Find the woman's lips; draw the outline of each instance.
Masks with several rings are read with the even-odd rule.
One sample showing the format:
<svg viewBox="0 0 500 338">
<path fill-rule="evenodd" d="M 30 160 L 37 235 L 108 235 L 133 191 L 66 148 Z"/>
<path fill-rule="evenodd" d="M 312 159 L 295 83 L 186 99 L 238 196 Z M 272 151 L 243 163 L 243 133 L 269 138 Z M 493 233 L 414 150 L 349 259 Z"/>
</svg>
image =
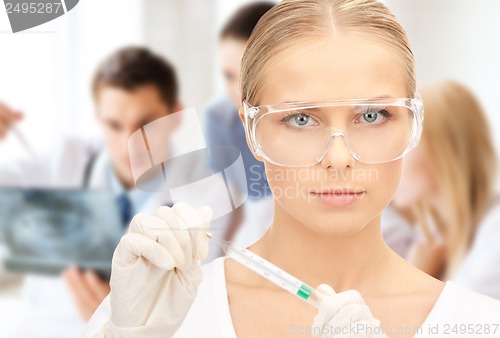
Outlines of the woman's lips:
<svg viewBox="0 0 500 338">
<path fill-rule="evenodd" d="M 342 190 L 336 190 L 332 191 L 311 192 L 312 197 L 317 199 L 321 202 L 330 206 L 337 207 L 345 207 L 350 205 L 354 203 L 364 196 L 366 192 L 364 191 Z"/>
</svg>

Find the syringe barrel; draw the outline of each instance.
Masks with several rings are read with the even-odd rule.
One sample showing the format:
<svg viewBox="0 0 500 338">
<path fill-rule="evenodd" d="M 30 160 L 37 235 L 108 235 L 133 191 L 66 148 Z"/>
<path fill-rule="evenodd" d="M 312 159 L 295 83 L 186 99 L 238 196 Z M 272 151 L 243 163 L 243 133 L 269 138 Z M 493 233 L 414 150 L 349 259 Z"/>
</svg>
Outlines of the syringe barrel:
<svg viewBox="0 0 500 338">
<path fill-rule="evenodd" d="M 312 289 L 298 279 L 256 254 L 247 249 L 238 246 L 234 244 L 229 245 L 226 251 L 227 255 L 263 277 L 286 290 L 299 296 L 308 296 Z"/>
<path fill-rule="evenodd" d="M 317 308 L 321 302 L 327 295 L 302 282 L 290 274 L 280 269 L 261 257 L 246 249 L 233 244 L 227 247 L 226 254 L 239 262 L 248 268 L 272 282 Z"/>
</svg>

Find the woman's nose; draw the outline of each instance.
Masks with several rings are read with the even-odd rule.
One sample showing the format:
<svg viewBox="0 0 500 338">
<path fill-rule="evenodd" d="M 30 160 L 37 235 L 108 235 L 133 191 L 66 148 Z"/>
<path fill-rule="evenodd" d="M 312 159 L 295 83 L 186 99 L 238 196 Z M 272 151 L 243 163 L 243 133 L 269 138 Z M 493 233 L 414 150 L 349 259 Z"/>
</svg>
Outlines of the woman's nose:
<svg viewBox="0 0 500 338">
<path fill-rule="evenodd" d="M 328 169 L 343 169 L 349 167 L 354 167 L 356 161 L 348 147 L 346 143 L 343 135 L 332 135 L 332 138 L 329 144 L 325 154 L 320 163 L 323 168 Z"/>
</svg>

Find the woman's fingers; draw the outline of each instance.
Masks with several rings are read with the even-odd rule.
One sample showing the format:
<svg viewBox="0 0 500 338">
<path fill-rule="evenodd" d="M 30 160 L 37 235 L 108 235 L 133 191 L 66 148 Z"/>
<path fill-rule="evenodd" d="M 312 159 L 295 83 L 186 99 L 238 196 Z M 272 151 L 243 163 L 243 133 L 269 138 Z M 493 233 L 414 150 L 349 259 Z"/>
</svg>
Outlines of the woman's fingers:
<svg viewBox="0 0 500 338">
<path fill-rule="evenodd" d="M 122 247 L 127 249 L 128 255 L 125 255 L 124 264 L 130 264 L 134 259 L 133 255 L 142 256 L 151 261 L 151 263 L 159 267 L 164 266 L 166 263 L 155 262 L 144 255 L 148 254 L 152 254 L 153 251 L 143 251 L 155 248 L 154 252 L 158 251 L 155 245 L 151 244 L 146 247 L 145 239 L 149 239 L 153 243 L 155 243 L 166 250 L 173 261 L 173 266 L 182 270 L 191 268 L 194 260 L 200 260 L 206 257 L 208 253 L 208 239 L 206 236 L 212 216 L 212 210 L 208 207 L 204 207 L 195 209 L 184 203 L 176 203 L 172 208 L 166 207 L 162 207 L 156 210 L 154 216 L 142 213 L 135 216 L 132 220 L 129 229 L 129 234 L 142 234 L 145 238 L 134 236 L 127 236 Z M 141 241 L 134 244 L 129 242 L 133 240 Z"/>
<path fill-rule="evenodd" d="M 181 267 L 186 264 L 185 253 L 181 246 L 177 238 L 173 233 L 175 230 L 166 222 L 162 219 L 158 217 L 142 213 L 135 215 L 132 220 L 129 229 L 129 233 L 138 233 L 143 234 L 148 238 L 158 243 L 166 249 L 167 249 L 174 259 L 175 267 Z M 176 220 L 171 220 L 170 223 L 171 223 Z"/>
<path fill-rule="evenodd" d="M 342 324 L 339 320 L 344 320 L 345 313 L 341 318 L 335 318 L 341 311 L 345 306 L 352 309 L 352 305 L 360 306 L 361 305 L 365 305 L 361 296 L 357 291 L 353 290 L 349 290 L 343 292 L 331 295 L 325 298 L 321 303 L 316 316 L 315 315 L 313 326 L 318 326 L 320 327 L 329 323 L 335 320 L 335 323 Z"/>
<path fill-rule="evenodd" d="M 209 240 L 206 234 L 209 229 L 209 225 L 212 217 L 212 209 L 206 206 L 198 209 L 195 209 L 184 203 L 178 203 L 173 206 L 173 209 L 181 220 L 184 228 L 187 228 L 192 238 L 193 250 L 193 258 L 200 260 L 206 257 L 208 253 L 208 242 Z"/>
<path fill-rule="evenodd" d="M 175 266 L 175 259 L 168 250 L 157 242 L 140 233 L 128 233 L 123 236 L 118 245 L 113 256 L 113 264 L 121 268 L 129 267 L 133 265 L 142 257 L 158 268 L 164 270 L 172 270 Z"/>
<path fill-rule="evenodd" d="M 207 257 L 209 245 L 208 244 L 209 240 L 207 236 L 207 233 L 209 230 L 210 223 L 212 219 L 213 212 L 211 208 L 207 206 L 205 206 L 196 210 L 200 213 L 202 220 L 202 224 L 194 229 L 190 229 L 191 234 L 195 239 L 195 246 L 194 255 L 195 259 L 201 260 Z"/>
<path fill-rule="evenodd" d="M 188 268 L 192 267 L 193 257 L 193 250 L 192 239 L 190 234 L 183 222 L 179 217 L 173 207 L 172 208 L 164 206 L 166 207 L 161 207 L 156 210 L 155 216 L 164 221 L 169 226 L 170 230 L 177 240 L 181 249 L 184 254 L 184 264 L 178 267 L 181 269 Z"/>
</svg>

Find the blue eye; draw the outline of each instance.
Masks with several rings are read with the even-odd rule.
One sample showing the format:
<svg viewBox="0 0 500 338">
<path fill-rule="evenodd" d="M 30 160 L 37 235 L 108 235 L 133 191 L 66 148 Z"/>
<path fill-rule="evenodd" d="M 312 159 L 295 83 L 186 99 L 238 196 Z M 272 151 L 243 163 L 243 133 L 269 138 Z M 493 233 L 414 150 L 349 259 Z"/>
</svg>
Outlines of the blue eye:
<svg viewBox="0 0 500 338">
<path fill-rule="evenodd" d="M 304 127 L 309 126 L 315 121 L 312 117 L 307 114 L 303 113 L 296 113 L 294 114 L 290 114 L 286 116 L 281 121 L 293 127 Z"/>
<path fill-rule="evenodd" d="M 308 116 L 304 114 L 300 114 L 302 115 L 298 115 L 293 118 L 294 122 L 301 126 L 306 126 L 309 120 L 309 116 Z"/>
<path fill-rule="evenodd" d="M 386 119 L 392 116 L 387 110 L 383 109 L 379 110 L 371 110 L 366 112 L 361 115 L 361 121 L 359 122 L 363 123 L 375 125 L 383 123 Z"/>
</svg>

